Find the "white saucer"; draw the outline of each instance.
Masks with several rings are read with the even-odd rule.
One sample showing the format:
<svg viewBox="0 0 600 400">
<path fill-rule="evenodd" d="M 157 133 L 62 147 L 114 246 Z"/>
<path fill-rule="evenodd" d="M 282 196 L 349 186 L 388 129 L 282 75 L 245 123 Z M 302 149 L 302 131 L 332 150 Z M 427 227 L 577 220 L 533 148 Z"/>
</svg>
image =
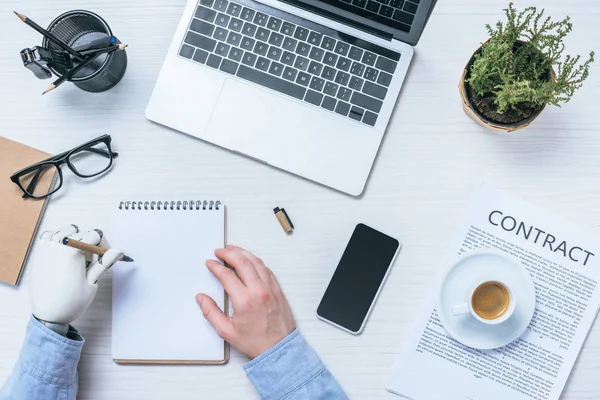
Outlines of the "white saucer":
<svg viewBox="0 0 600 400">
<path fill-rule="evenodd" d="M 533 280 L 525 267 L 502 254 L 491 249 L 475 251 L 461 257 L 448 271 L 443 279 L 440 287 L 437 308 L 437 313 L 443 326 L 454 339 L 469 347 L 486 350 L 502 347 L 516 340 L 527 328 L 533 316 L 536 303 L 536 295 Z M 513 292 L 516 302 L 516 308 L 512 316 L 504 322 L 497 325 L 488 325 L 479 321 L 470 314 L 456 316 L 452 313 L 451 306 L 468 301 L 469 291 L 477 284 L 491 277 L 506 284 Z"/>
</svg>

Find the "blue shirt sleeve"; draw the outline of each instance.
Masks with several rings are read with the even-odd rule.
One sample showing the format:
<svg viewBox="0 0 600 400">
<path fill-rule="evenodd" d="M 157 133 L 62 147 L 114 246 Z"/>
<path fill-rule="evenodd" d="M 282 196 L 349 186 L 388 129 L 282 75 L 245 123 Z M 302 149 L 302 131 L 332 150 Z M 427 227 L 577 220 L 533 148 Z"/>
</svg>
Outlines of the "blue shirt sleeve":
<svg viewBox="0 0 600 400">
<path fill-rule="evenodd" d="M 49 329 L 32 317 L 28 324 L 26 336 L 20 357 L 16 364 L 13 372 L 0 390 L 0 400 L 75 400 L 77 393 L 77 368 L 84 341 L 76 330 L 70 327 L 67 337 L 61 336 Z M 296 329 L 278 344 L 244 366 L 245 371 L 262 398 L 266 400 L 347 399 L 339 384 L 326 368 L 318 356 Z"/>
<path fill-rule="evenodd" d="M 247 375 L 263 400 L 289 400 L 348 399 L 338 383 L 297 329 L 276 345 L 244 366 Z"/>
<path fill-rule="evenodd" d="M 77 368 L 84 341 L 77 331 L 70 327 L 66 338 L 49 329 L 38 321 L 32 316 L 28 324 L 24 344 L 19 358 L 11 375 L 0 390 L 0 400 L 75 400 L 77 393 Z"/>
</svg>

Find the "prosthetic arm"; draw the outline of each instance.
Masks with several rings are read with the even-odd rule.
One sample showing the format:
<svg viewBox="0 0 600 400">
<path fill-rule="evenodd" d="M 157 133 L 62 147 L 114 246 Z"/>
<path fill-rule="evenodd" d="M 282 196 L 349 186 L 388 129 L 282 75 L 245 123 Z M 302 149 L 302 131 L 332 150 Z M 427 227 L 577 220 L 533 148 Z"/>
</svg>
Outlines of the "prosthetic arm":
<svg viewBox="0 0 600 400">
<path fill-rule="evenodd" d="M 78 387 L 77 369 L 84 342 L 83 338 L 69 324 L 82 314 L 92 302 L 97 292 L 97 281 L 123 254 L 120 250 L 110 249 L 101 258 L 64 245 L 60 243 L 63 238 L 67 237 L 108 248 L 109 244 L 101 231 L 97 230 L 81 233 L 76 226 L 71 225 L 55 232 L 44 232 L 35 245 L 35 253 L 31 263 L 30 292 L 33 315 L 28 324 L 24 341 L 19 358 L 12 373 L 0 389 L 0 400 L 40 400 L 55 399 L 76 400 Z"/>
<path fill-rule="evenodd" d="M 34 317 L 54 331 L 64 336 L 67 332 L 69 324 L 83 313 L 92 302 L 97 292 L 97 282 L 104 273 L 124 255 L 121 250 L 111 249 L 101 257 L 62 245 L 61 240 L 66 237 L 107 248 L 111 248 L 102 231 L 97 230 L 81 233 L 76 225 L 70 225 L 60 230 L 44 232 L 37 244 L 39 253 L 39 262 L 33 265 L 31 280 L 31 304 Z"/>
</svg>

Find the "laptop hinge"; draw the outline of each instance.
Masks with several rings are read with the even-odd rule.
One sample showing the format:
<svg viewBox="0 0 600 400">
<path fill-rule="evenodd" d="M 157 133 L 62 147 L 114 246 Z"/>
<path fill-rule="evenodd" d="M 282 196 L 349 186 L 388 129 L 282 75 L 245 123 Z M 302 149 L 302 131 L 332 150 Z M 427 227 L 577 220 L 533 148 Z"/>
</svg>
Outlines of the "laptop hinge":
<svg viewBox="0 0 600 400">
<path fill-rule="evenodd" d="M 356 21 L 327 10 L 299 1 L 289 0 L 279 0 L 279 1 L 301 8 L 319 15 L 336 21 L 368 33 L 389 41 L 393 40 L 393 36 L 392 34 L 367 25 L 362 24 Z"/>
</svg>

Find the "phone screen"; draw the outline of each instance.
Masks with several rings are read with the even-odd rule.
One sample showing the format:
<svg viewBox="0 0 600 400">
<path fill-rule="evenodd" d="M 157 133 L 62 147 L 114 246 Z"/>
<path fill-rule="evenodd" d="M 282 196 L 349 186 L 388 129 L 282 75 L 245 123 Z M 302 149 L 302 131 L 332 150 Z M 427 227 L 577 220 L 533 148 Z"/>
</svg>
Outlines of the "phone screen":
<svg viewBox="0 0 600 400">
<path fill-rule="evenodd" d="M 320 303 L 317 310 L 317 315 L 354 333 L 360 332 L 393 261 L 400 245 L 399 241 L 363 224 L 357 225 Z"/>
</svg>

